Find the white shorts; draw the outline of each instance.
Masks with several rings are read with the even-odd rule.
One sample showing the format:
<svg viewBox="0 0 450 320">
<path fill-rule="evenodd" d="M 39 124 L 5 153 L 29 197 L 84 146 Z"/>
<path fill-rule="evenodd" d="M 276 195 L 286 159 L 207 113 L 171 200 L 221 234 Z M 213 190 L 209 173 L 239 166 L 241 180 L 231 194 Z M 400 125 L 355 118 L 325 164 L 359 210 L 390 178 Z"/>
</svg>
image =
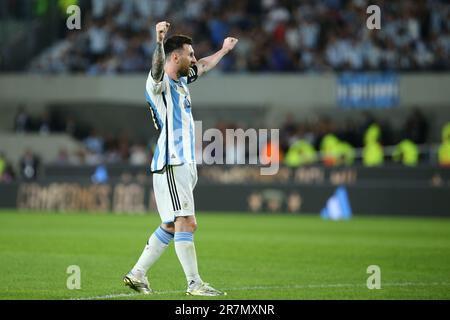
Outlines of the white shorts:
<svg viewBox="0 0 450 320">
<path fill-rule="evenodd" d="M 153 187 L 158 211 L 163 223 L 170 223 L 175 221 L 175 217 L 180 216 L 189 216 L 195 214 L 193 191 L 197 182 L 197 169 L 195 163 L 187 163 L 177 166 L 166 166 L 165 170 L 161 173 L 153 173 Z"/>
</svg>

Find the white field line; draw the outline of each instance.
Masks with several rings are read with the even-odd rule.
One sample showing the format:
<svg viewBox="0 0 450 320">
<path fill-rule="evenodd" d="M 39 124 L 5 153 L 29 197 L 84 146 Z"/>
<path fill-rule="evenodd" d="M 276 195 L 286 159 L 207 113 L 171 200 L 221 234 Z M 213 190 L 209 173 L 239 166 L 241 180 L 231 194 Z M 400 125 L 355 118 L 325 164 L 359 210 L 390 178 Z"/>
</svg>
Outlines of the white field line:
<svg viewBox="0 0 450 320">
<path fill-rule="evenodd" d="M 273 286 L 251 286 L 243 287 L 221 288 L 222 290 L 227 291 L 249 291 L 260 290 L 283 289 L 297 289 L 320 288 L 335 288 L 339 287 L 344 288 L 352 288 L 359 287 L 364 288 L 367 286 L 364 284 L 310 284 L 308 285 L 295 285 Z M 421 286 L 430 286 L 434 287 L 439 286 L 450 286 L 450 283 L 446 282 L 400 282 L 398 283 L 382 283 L 381 287 L 398 287 Z M 92 300 L 111 299 L 125 297 L 137 296 L 143 294 L 135 293 L 122 293 L 118 294 L 113 294 L 100 296 L 96 296 L 81 298 L 73 298 L 69 300 Z M 180 294 L 186 292 L 183 290 L 178 290 L 174 291 L 156 291 L 152 294 L 162 295 L 167 294 Z"/>
</svg>

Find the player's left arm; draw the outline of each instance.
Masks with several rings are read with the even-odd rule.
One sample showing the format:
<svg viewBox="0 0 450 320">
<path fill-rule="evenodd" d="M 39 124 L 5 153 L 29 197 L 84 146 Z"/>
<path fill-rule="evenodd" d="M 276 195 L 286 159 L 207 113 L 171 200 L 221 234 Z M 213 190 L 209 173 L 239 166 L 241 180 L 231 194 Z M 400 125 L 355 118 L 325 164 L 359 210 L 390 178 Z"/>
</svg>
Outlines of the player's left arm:
<svg viewBox="0 0 450 320">
<path fill-rule="evenodd" d="M 238 41 L 238 39 L 231 37 L 227 37 L 224 41 L 221 49 L 215 53 L 209 56 L 202 58 L 196 62 L 197 70 L 197 76 L 201 76 L 203 74 L 214 68 L 226 54 L 227 54 L 234 48 Z"/>
</svg>

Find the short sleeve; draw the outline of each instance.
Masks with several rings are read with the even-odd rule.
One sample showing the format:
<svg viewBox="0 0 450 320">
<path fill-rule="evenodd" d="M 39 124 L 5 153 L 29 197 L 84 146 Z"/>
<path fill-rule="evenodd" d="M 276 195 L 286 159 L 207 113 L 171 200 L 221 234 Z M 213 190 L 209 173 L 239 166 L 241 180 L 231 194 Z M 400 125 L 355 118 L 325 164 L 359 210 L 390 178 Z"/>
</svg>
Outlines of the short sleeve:
<svg viewBox="0 0 450 320">
<path fill-rule="evenodd" d="M 192 65 L 194 66 L 190 67 L 189 72 L 187 78 L 187 83 L 189 84 L 197 80 L 198 76 L 198 69 L 196 65 Z"/>
<path fill-rule="evenodd" d="M 161 94 L 164 90 L 165 92 L 165 83 L 164 78 L 165 74 L 163 73 L 162 77 L 160 82 L 156 82 L 153 78 L 150 70 L 148 77 L 146 85 L 146 88 L 148 92 L 152 92 L 154 94 Z"/>
</svg>

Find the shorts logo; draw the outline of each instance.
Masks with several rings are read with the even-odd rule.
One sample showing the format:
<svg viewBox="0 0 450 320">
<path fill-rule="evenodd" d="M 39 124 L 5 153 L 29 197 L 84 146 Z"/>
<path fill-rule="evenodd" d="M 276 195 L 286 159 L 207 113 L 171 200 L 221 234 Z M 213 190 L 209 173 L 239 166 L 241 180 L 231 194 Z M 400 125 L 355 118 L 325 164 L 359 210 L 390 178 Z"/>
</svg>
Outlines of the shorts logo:
<svg viewBox="0 0 450 320">
<path fill-rule="evenodd" d="M 189 205 L 188 202 L 183 202 L 183 209 L 188 209 Z"/>
</svg>

